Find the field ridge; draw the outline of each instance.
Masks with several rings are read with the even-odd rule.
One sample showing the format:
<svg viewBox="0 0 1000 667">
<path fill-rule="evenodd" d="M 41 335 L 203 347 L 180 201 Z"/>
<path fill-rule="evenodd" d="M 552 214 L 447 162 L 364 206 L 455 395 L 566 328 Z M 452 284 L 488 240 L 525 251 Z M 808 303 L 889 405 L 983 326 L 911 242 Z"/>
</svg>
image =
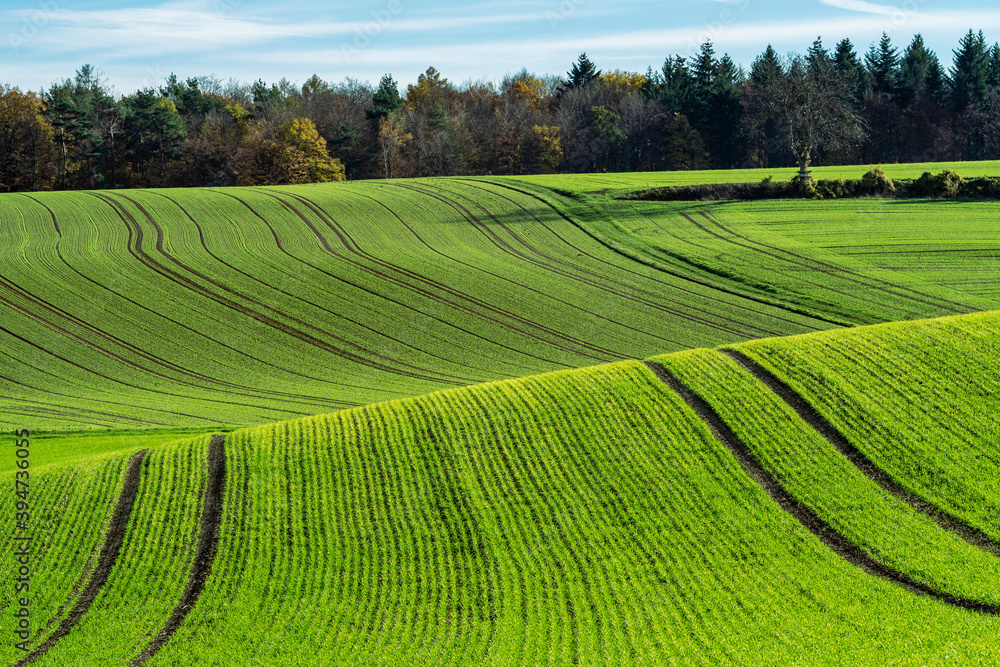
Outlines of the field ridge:
<svg viewBox="0 0 1000 667">
<path fill-rule="evenodd" d="M 767 471 L 751 450 L 733 431 L 709 404 L 662 365 L 654 361 L 644 361 L 645 365 L 666 385 L 676 392 L 708 427 L 712 434 L 736 459 L 747 475 L 757 483 L 779 506 L 846 561 L 870 574 L 891 582 L 915 594 L 931 597 L 953 606 L 989 615 L 1000 615 L 1000 605 L 984 603 L 980 601 L 940 591 L 876 560 L 841 534 L 812 509 L 789 493 L 771 473 Z"/>
<path fill-rule="evenodd" d="M 204 588 L 211 571 L 217 553 L 226 480 L 225 434 L 215 434 L 209 444 L 208 466 L 209 470 L 204 499 L 202 517 L 196 553 L 189 580 L 178 602 L 165 625 L 142 652 L 130 663 L 130 667 L 138 667 L 146 662 L 162 648 L 170 639 L 193 608 Z"/>
<path fill-rule="evenodd" d="M 884 490 L 934 521 L 944 529 L 954 533 L 973 546 L 1000 556 L 1000 544 L 982 531 L 959 518 L 937 507 L 922 497 L 906 488 L 878 466 L 853 444 L 811 405 L 787 384 L 756 362 L 737 350 L 722 347 L 719 351 L 725 354 L 769 388 L 870 480 Z"/>
<path fill-rule="evenodd" d="M 68 634 L 88 610 L 108 578 L 114 566 L 125 538 L 127 526 L 138 490 L 143 462 L 150 450 L 144 449 L 132 455 L 127 466 L 122 489 L 94 570 L 88 582 L 81 592 L 73 608 L 56 629 L 47 639 L 16 663 L 16 667 L 21 667 L 36 661 L 61 639 Z"/>
</svg>

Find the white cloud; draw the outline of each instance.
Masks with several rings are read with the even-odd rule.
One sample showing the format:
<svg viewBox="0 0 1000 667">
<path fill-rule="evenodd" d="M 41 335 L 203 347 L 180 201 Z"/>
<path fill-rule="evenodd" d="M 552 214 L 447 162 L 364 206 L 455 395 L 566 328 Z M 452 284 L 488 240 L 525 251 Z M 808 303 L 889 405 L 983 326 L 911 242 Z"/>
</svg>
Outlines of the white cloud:
<svg viewBox="0 0 1000 667">
<path fill-rule="evenodd" d="M 353 37 L 360 34 L 423 33 L 484 27 L 545 19 L 541 13 L 499 14 L 429 18 L 408 18 L 386 12 L 361 21 L 342 21 L 283 22 L 261 18 L 233 16 L 229 9 L 238 0 L 219 0 L 215 2 L 181 2 L 162 4 L 156 7 L 81 11 L 60 9 L 45 17 L 45 26 L 29 41 L 38 45 L 44 44 L 47 52 L 113 49 L 116 56 L 217 50 L 232 47 L 253 47 L 270 41 L 299 38 Z M 33 20 L 37 10 L 15 10 L 4 13 L 16 23 Z"/>
<path fill-rule="evenodd" d="M 873 14 L 891 16 L 902 11 L 898 7 L 876 4 L 860 0 L 819 0 L 821 4 L 847 10 Z"/>
</svg>

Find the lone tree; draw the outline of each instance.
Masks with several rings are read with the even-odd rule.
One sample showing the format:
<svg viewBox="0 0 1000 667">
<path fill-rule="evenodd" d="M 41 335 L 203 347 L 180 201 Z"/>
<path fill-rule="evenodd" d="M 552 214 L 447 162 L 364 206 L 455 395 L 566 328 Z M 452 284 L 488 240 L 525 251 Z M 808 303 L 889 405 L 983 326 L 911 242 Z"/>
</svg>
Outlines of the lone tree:
<svg viewBox="0 0 1000 667">
<path fill-rule="evenodd" d="M 799 179 L 803 182 L 811 182 L 809 167 L 815 153 L 820 150 L 839 150 L 866 138 L 863 120 L 855 113 L 852 103 L 855 84 L 837 70 L 830 61 L 809 64 L 802 56 L 795 56 L 782 71 L 781 75 L 756 79 L 752 77 L 747 85 L 745 125 L 750 135 L 756 136 L 766 131 L 769 121 L 773 122 L 779 142 L 791 152 L 799 166 Z"/>
</svg>

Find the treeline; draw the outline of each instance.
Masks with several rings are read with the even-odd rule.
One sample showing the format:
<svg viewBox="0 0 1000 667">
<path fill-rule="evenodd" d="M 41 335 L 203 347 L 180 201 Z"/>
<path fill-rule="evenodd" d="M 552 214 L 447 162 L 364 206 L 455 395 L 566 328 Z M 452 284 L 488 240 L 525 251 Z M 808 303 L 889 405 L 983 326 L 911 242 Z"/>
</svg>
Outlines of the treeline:
<svg viewBox="0 0 1000 667">
<path fill-rule="evenodd" d="M 861 56 L 848 38 L 828 50 L 818 38 L 804 55 L 781 58 L 770 46 L 746 71 L 706 42 L 694 58 L 669 57 L 658 72 L 603 72 L 583 53 L 564 77 L 542 77 L 523 71 L 498 82 L 451 83 L 432 67 L 401 93 L 392 76 L 384 76 L 377 88 L 351 79 L 333 85 L 314 75 L 302 85 L 224 82 L 208 76 L 181 81 L 173 74 L 163 86 L 116 97 L 91 65 L 38 94 L 0 85 L 0 191 L 59 189 L 280 184 L 352 179 L 469 174 L 508 174 L 788 166 L 792 165 L 909 162 L 1000 158 L 1000 44 L 988 45 L 982 31 L 963 36 L 947 68 L 918 35 L 901 50 L 886 35 Z"/>
</svg>

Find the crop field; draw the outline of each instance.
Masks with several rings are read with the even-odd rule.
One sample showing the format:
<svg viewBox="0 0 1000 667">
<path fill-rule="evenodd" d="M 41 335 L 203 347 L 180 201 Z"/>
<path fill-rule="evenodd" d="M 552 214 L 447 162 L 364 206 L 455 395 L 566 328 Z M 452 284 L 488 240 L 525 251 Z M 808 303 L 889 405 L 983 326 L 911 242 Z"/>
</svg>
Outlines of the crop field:
<svg viewBox="0 0 1000 667">
<path fill-rule="evenodd" d="M 636 257 L 666 265 L 714 284 L 730 285 L 763 300 L 805 310 L 850 325 L 923 318 L 1000 308 L 1000 217 L 1000 204 L 993 202 L 913 201 L 866 199 L 826 201 L 791 200 L 746 202 L 623 202 L 595 195 L 579 195 L 574 199 L 552 195 L 553 201 L 564 200 L 566 206 L 589 207 L 591 215 L 580 215 L 593 230 Z"/>
<path fill-rule="evenodd" d="M 495 184 L 447 180 L 287 188 L 11 195 L 0 200 L 0 422 L 17 427 L 29 421 L 36 429 L 205 427 L 254 424 L 485 381 L 642 356 L 665 351 L 830 328 L 832 323 L 658 269 L 623 255 L 597 241 L 542 200 Z"/>
<path fill-rule="evenodd" d="M 623 201 L 617 194 L 660 185 L 761 179 L 769 173 L 751 171 L 421 179 L 278 187 L 41 193 L 0 195 L 0 422 L 6 430 L 30 428 L 31 630 L 27 651 L 0 642 L 0 665 L 130 665 L 880 665 L 1000 664 L 1000 208 L 997 202 L 890 200 L 703 202 Z M 894 178 L 953 167 L 966 176 L 998 174 L 1000 163 L 888 166 Z M 3 523 L 4 568 L 15 573 L 20 534 L 13 520 Z M 0 459 L 0 487 L 13 489 L 26 464 L 12 454 Z M 0 609 L 8 618 L 21 605 L 5 576 Z M 866 167 L 815 169 L 819 177 L 858 177 Z"/>
<path fill-rule="evenodd" d="M 1000 346 L 1000 311 L 771 339 L 489 383 L 246 429 L 210 439 L 203 435 L 148 449 L 115 452 L 47 465 L 36 481 L 55 535 L 39 562 L 36 578 L 50 594 L 35 608 L 42 626 L 32 641 L 37 665 L 300 664 L 752 664 L 909 665 L 988 664 L 1000 661 L 1000 601 L 996 592 L 996 423 L 1000 376 L 987 362 Z M 121 545 L 85 609 L 73 618 L 104 557 L 116 525 Z M 874 471 L 839 449 L 828 429 L 857 446 Z M 905 394 L 887 369 L 904 368 L 916 387 Z M 819 416 L 804 416 L 780 386 L 788 387 Z M 134 498 L 123 525 L 118 514 L 131 478 Z M 948 497 L 936 482 L 944 478 L 965 490 Z M 923 442 L 912 438 L 905 422 L 928 432 Z M 958 415 L 979 438 L 952 428 Z M 18 658 L 6 644 L 0 658 L 9 665 Z M 57 514 L 60 503 L 82 510 Z"/>
</svg>

